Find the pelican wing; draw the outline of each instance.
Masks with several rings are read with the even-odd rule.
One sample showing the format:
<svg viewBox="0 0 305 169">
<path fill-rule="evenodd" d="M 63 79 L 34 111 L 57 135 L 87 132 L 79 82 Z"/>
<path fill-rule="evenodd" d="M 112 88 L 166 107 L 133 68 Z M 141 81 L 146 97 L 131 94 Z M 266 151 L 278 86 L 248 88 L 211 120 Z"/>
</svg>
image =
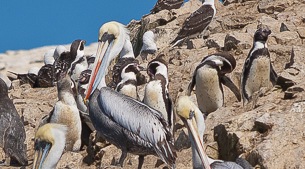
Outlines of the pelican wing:
<svg viewBox="0 0 305 169">
<path fill-rule="evenodd" d="M 133 134 L 150 143 L 153 145 L 156 152 L 161 158 L 164 161 L 175 161 L 176 154 L 172 152 L 172 145 L 169 145 L 168 140 L 170 140 L 170 133 L 167 128 L 167 124 L 161 113 L 134 99 L 130 97 L 121 94 L 110 89 L 110 88 L 105 87 L 100 89 L 100 93 L 97 99 L 99 106 L 103 112 L 120 126 L 125 129 L 129 131 Z"/>
</svg>

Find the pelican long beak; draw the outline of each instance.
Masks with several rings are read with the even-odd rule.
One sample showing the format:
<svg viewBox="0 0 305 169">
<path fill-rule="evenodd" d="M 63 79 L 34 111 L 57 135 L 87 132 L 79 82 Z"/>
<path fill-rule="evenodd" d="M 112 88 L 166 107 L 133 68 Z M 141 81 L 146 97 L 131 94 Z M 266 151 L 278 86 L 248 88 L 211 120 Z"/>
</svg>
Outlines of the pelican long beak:
<svg viewBox="0 0 305 169">
<path fill-rule="evenodd" d="M 203 143 L 199 136 L 198 131 L 196 125 L 192 125 L 195 124 L 196 124 L 194 116 L 194 112 L 192 110 L 190 113 L 190 117 L 189 119 L 181 118 L 185 125 L 188 129 L 189 133 L 193 139 L 194 140 L 196 149 L 199 156 L 205 169 L 210 169 L 210 165 L 208 161 L 208 159 L 203 147 Z"/>
<path fill-rule="evenodd" d="M 84 99 L 85 104 L 86 103 L 90 96 L 98 86 L 101 81 L 102 78 L 104 78 L 107 67 L 108 62 L 109 58 L 109 54 L 113 44 L 114 40 L 115 39 L 113 35 L 106 33 L 105 33 L 99 41 L 95 60 L 94 65 L 93 71 L 89 80 L 89 84 L 87 89 L 87 93 Z"/>
<path fill-rule="evenodd" d="M 40 142 L 35 143 L 35 152 L 33 165 L 33 169 L 42 169 L 42 165 L 44 162 L 46 158 L 47 157 L 51 147 L 51 144 L 47 142 L 43 141 L 38 141 Z"/>
</svg>

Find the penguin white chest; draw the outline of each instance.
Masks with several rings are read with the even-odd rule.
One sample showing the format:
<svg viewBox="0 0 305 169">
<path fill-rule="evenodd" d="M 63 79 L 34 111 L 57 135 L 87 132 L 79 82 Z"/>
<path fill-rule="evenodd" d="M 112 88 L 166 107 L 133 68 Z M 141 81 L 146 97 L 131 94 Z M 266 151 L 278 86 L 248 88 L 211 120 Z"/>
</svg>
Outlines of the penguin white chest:
<svg viewBox="0 0 305 169">
<path fill-rule="evenodd" d="M 137 99 L 137 90 L 136 86 L 135 86 L 131 84 L 127 84 L 129 85 L 125 85 L 120 89 L 120 93 L 124 94 L 125 95 L 129 96 L 135 99 Z"/>
<path fill-rule="evenodd" d="M 196 80 L 196 92 L 197 102 L 199 107 L 202 112 L 209 113 L 214 111 L 223 106 L 223 93 L 221 89 L 220 83 L 217 70 L 210 68 L 201 68 L 197 71 Z"/>
<path fill-rule="evenodd" d="M 165 99 L 164 101 L 162 90 L 162 86 L 160 81 L 151 81 L 146 85 L 145 92 L 143 102 L 153 108 L 161 112 L 165 119 L 167 119 L 167 113 L 165 103 Z"/>
<path fill-rule="evenodd" d="M 250 69 L 248 79 L 246 82 L 246 90 L 249 96 L 251 96 L 254 92 L 259 91 L 261 87 L 269 87 L 270 79 L 270 59 L 267 57 L 262 56 L 260 57 L 259 57 L 253 61 Z"/>
</svg>

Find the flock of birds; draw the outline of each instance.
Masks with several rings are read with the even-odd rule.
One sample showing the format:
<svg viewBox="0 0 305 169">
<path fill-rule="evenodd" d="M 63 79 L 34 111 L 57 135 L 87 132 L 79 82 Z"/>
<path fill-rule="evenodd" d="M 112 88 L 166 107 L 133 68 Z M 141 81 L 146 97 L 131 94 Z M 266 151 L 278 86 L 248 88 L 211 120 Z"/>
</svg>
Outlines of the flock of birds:
<svg viewBox="0 0 305 169">
<path fill-rule="evenodd" d="M 275 83 L 277 76 L 272 67 L 266 42 L 271 31 L 265 26 L 259 27 L 254 35 L 254 41 L 243 68 L 240 91 L 226 74 L 232 72 L 236 66 L 236 59 L 228 53 L 217 53 L 204 57 L 200 64 L 196 67 L 185 96 L 180 96 L 175 105 L 175 112 L 169 91 L 168 66 L 163 54 L 150 61 L 146 68 L 141 67 L 133 52 L 128 31 L 125 26 L 117 22 L 113 21 L 103 24 L 99 31 L 97 51 L 95 55 L 84 56 L 85 40 L 74 40 L 69 51 L 62 46 L 47 52 L 44 57 L 45 65 L 39 69 L 30 70 L 28 74 L 16 74 L 22 83 L 28 83 L 33 87 L 48 87 L 56 85 L 58 90 L 58 99 L 51 113 L 42 119 L 40 126 L 35 135 L 35 139 L 33 168 L 54 169 L 64 151 L 79 151 L 82 144 L 82 134 L 90 130 L 97 130 L 103 139 L 121 149 L 122 154 L 117 163 L 122 167 L 128 152 L 139 156 L 138 168 L 142 167 L 146 155 L 156 155 L 171 168 L 175 168 L 177 155 L 174 146 L 174 134 L 175 114 L 178 114 L 188 129 L 192 146 L 193 168 L 253 168 L 246 160 L 239 159 L 235 162 L 228 162 L 210 159 L 205 152 L 203 138 L 205 127 L 204 118 L 224 105 L 224 96 L 222 84 L 230 88 L 237 98 L 245 104 L 251 100 L 255 92 L 259 92 L 262 87 L 268 86 L 270 82 Z M 0 80 L 0 144 L 7 156 L 17 161 L 22 165 L 27 165 L 24 125 L 8 95 L 8 91 L 11 85 L 9 80 L 2 76 Z M 187 18 L 177 36 L 171 43 L 173 47 L 185 39 L 192 38 L 206 29 L 216 13 L 214 0 L 206 0 L 201 7 Z M 157 48 L 152 30 L 143 35 L 143 45 L 141 53 L 157 53 Z M 153 14 L 167 7 L 179 8 L 184 1 L 178 0 L 159 0 L 152 11 Z M 120 57 L 113 69 L 111 87 L 107 87 L 105 78 L 110 62 Z M 150 78 L 145 87 L 143 101 L 139 98 L 137 86 L 144 84 L 142 71 L 145 70 Z M 194 87 L 196 87 L 197 105 L 189 99 Z"/>
</svg>

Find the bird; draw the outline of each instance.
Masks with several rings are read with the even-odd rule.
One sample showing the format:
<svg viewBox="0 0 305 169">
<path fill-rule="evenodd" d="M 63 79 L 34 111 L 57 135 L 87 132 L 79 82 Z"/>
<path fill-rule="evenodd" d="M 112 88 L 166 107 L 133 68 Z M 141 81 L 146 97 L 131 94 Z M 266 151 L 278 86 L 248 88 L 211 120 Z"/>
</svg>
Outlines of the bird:
<svg viewBox="0 0 305 169">
<path fill-rule="evenodd" d="M 73 86 L 70 86 L 74 84 L 73 83 L 68 75 L 66 77 L 57 82 L 58 100 L 55 104 L 54 107 L 49 116 L 48 122 L 51 123 L 56 123 L 65 125 L 68 129 L 69 131 L 66 136 L 66 148 L 64 148 L 68 151 L 76 151 L 80 150 L 81 142 L 81 136 L 82 126 L 78 108 L 77 107 L 72 90 Z"/>
<path fill-rule="evenodd" d="M 152 108 L 137 100 L 119 93 L 106 86 L 105 77 L 107 68 L 112 60 L 119 54 L 123 47 L 127 34 L 125 26 L 115 21 L 111 21 L 104 24 L 100 27 L 98 40 L 99 42 L 93 72 L 90 78 L 86 96 L 84 100 L 86 103 L 89 98 L 89 116 L 95 128 L 101 135 L 104 139 L 122 150 L 122 154 L 118 163 L 122 166 L 128 152 L 139 156 L 140 154 L 138 168 L 142 167 L 144 160 L 144 156 L 148 154 L 158 155 L 166 164 L 173 168 L 175 167 L 176 154 L 171 139 L 172 136 L 167 128 L 166 120 L 161 116 L 159 112 Z"/>
<path fill-rule="evenodd" d="M 166 10 L 177 9 L 181 7 L 184 1 L 185 0 L 158 0 L 154 7 L 153 8 L 150 12 L 153 14 L 166 9 Z"/>
<path fill-rule="evenodd" d="M 155 42 L 155 37 L 156 39 L 154 32 L 150 30 L 146 31 L 143 35 L 143 43 L 140 53 L 140 55 L 142 59 L 146 59 L 147 61 L 147 58 L 148 54 L 152 54 L 156 53 L 157 49 L 157 46 Z"/>
<path fill-rule="evenodd" d="M 184 22 L 182 27 L 178 33 L 177 37 L 171 42 L 172 46 L 173 47 L 182 42 L 186 38 L 191 38 L 195 37 L 206 30 L 209 24 L 210 24 L 214 17 L 216 13 L 216 9 L 214 4 L 214 0 L 205 0 L 201 7 L 191 14 Z"/>
<path fill-rule="evenodd" d="M 270 81 L 275 86 L 277 79 L 277 75 L 271 63 L 270 59 L 270 55 L 269 51 L 267 47 L 267 41 L 268 37 L 271 33 L 271 30 L 267 26 L 263 25 L 259 25 L 254 35 L 253 45 L 246 59 L 244 64 L 243 69 L 241 76 L 241 90 L 243 101 L 243 106 L 247 103 L 252 99 L 252 95 L 257 92 L 263 87 L 269 87 Z"/>
<path fill-rule="evenodd" d="M 54 58 L 54 63 L 55 61 L 55 60 L 59 58 L 62 53 L 67 52 L 69 51 L 63 46 L 62 45 L 58 45 L 55 49 L 53 56 Z"/>
<path fill-rule="evenodd" d="M 215 53 L 204 58 L 196 68 L 193 74 L 192 79 L 188 87 L 187 94 L 190 96 L 193 89 L 196 85 L 196 96 L 198 105 L 200 109 L 206 116 L 210 113 L 214 111 L 223 106 L 224 102 L 224 95 L 223 91 L 222 84 L 226 85 L 235 95 L 240 102 L 241 98 L 239 90 L 229 78 L 224 74 L 232 72 L 236 66 L 236 61 L 234 57 L 230 54 L 226 53 Z"/>
<path fill-rule="evenodd" d="M 168 126 L 173 136 L 174 132 L 174 118 L 173 107 L 171 98 L 169 94 L 169 86 L 168 69 L 166 61 L 161 57 L 165 54 L 160 54 L 157 58 L 150 61 L 147 67 L 147 73 L 150 77 L 150 81 L 146 84 L 144 94 L 143 102 L 149 106 L 157 110 L 162 113 L 163 117 L 167 120 Z"/>
<path fill-rule="evenodd" d="M 25 84 L 30 84 L 31 87 L 34 87 L 38 77 L 39 68 L 37 67 L 33 67 L 27 71 L 29 72 L 25 74 L 20 74 L 9 71 L 8 72 L 17 76 L 18 77 L 13 77 L 9 76 L 9 79 L 12 81 L 18 79 L 20 80 L 20 85 Z"/>
<path fill-rule="evenodd" d="M 45 65 L 49 64 L 53 65 L 53 64 L 55 61 L 54 55 L 55 49 L 51 49 L 47 51 L 44 55 L 44 63 Z"/>
<path fill-rule="evenodd" d="M 191 143 L 193 168 L 196 169 L 203 168 L 207 169 L 211 168 L 216 169 L 252 169 L 252 166 L 245 160 L 241 158 L 237 158 L 235 162 L 228 161 L 216 160 L 209 158 L 204 150 L 203 146 L 204 144 L 203 140 L 203 136 L 205 131 L 205 123 L 204 118 L 202 113 L 196 105 L 190 100 L 189 96 L 180 96 L 177 101 L 176 106 L 176 111 L 189 131 L 189 136 Z"/>
<path fill-rule="evenodd" d="M 138 91 L 137 89 L 138 83 L 138 79 L 140 72 L 143 68 L 139 66 L 139 62 L 136 59 L 131 57 L 126 57 L 128 58 L 120 58 L 116 64 L 115 65 L 113 71 L 113 75 L 112 82 L 115 89 L 115 91 L 119 92 L 123 94 L 131 97 L 135 99 L 139 99 Z"/>
<path fill-rule="evenodd" d="M 27 153 L 27 148 L 25 143 L 26 135 L 24 124 L 15 107 L 12 101 L 8 96 L 8 87 L 5 81 L 0 78 L 0 145 L 3 149 L 5 153 L 6 159 L 7 159 L 4 165 L 9 165 L 9 160 L 16 160 L 20 165 L 24 166 L 28 164 Z"/>
<path fill-rule="evenodd" d="M 38 88 L 36 87 L 42 88 L 53 87 L 54 85 L 53 80 L 54 82 L 53 77 L 53 64 L 45 64 L 47 65 L 43 65 L 38 72 L 38 73 L 34 86 L 34 87 Z"/>
<path fill-rule="evenodd" d="M 68 129 L 65 125 L 54 123 L 47 123 L 39 128 L 35 134 L 35 138 L 34 149 L 35 151 L 33 165 L 33 169 L 43 168 L 44 169 L 52 169 L 56 168 L 57 164 L 61 157 L 64 151 L 66 140 L 66 134 L 68 133 Z"/>
<path fill-rule="evenodd" d="M 83 40 L 78 39 L 74 41 L 73 41 L 70 47 L 70 51 L 62 52 L 59 57 L 55 59 L 55 61 L 53 65 L 53 81 L 56 82 L 65 77 L 65 76 L 68 72 L 70 69 L 73 62 L 77 61 L 77 58 L 79 58 L 83 56 L 84 54 L 84 49 L 85 41 Z"/>
</svg>

